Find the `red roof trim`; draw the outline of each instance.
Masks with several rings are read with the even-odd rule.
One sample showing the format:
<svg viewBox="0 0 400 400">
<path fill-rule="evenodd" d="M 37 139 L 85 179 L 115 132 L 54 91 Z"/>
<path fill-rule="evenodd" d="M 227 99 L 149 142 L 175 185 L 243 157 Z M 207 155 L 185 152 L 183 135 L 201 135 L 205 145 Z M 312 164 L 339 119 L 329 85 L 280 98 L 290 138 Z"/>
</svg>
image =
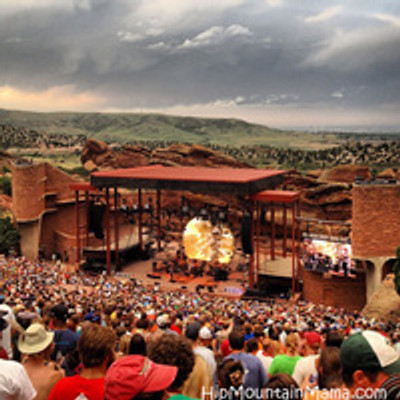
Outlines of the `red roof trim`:
<svg viewBox="0 0 400 400">
<path fill-rule="evenodd" d="M 292 203 L 298 200 L 300 196 L 299 192 L 292 191 L 276 190 L 267 190 L 260 192 L 253 195 L 251 197 L 252 200 L 262 202 Z"/>
<path fill-rule="evenodd" d="M 195 167 L 169 167 L 158 165 L 124 169 L 118 169 L 110 171 L 105 171 L 92 173 L 92 177 L 105 178 L 122 178 L 136 180 L 153 180 L 176 181 L 208 182 L 213 183 L 219 182 L 222 183 L 246 183 L 278 175 L 284 174 L 286 171 L 276 170 L 244 169 L 238 168 L 217 168 Z"/>
<path fill-rule="evenodd" d="M 98 188 L 91 186 L 90 183 L 86 182 L 79 182 L 75 183 L 71 183 L 69 186 L 71 190 L 78 191 L 84 191 L 93 192 L 98 191 Z"/>
</svg>

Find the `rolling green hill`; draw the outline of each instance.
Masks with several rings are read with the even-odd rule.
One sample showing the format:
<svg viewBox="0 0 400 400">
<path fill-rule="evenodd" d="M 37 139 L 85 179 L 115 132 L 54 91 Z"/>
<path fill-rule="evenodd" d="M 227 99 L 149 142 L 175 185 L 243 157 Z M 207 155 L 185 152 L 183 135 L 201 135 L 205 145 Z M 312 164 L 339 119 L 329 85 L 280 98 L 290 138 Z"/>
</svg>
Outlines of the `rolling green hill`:
<svg viewBox="0 0 400 400">
<path fill-rule="evenodd" d="M 11 111 L 0 109 L 0 125 L 8 125 L 18 128 L 33 130 L 46 134 L 83 135 L 111 142 L 127 143 L 133 141 L 156 141 L 193 143 L 237 146 L 246 145 L 264 145 L 308 149 L 324 148 L 338 143 L 338 138 L 336 134 L 326 134 L 322 135 L 302 132 L 285 131 L 249 123 L 236 119 L 215 119 L 171 116 L 159 114 L 108 113 L 77 113 L 73 112 L 53 113 L 42 113 L 18 111 Z"/>
</svg>

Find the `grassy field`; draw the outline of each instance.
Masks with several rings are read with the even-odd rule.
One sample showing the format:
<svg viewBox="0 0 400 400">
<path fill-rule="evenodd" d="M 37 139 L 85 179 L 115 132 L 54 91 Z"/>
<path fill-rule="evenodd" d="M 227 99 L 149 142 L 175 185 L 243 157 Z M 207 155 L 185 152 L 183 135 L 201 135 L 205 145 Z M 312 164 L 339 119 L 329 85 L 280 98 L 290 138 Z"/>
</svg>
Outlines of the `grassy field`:
<svg viewBox="0 0 400 400">
<path fill-rule="evenodd" d="M 47 133 L 58 134 L 81 134 L 110 142 L 124 143 L 141 140 L 149 141 L 154 140 L 158 141 L 223 145 L 237 146 L 246 145 L 267 145 L 284 148 L 313 149 L 321 149 L 334 146 L 340 142 L 340 138 L 335 134 L 316 134 L 304 132 L 285 131 L 234 119 L 214 119 L 187 117 L 177 117 L 158 114 L 106 113 L 41 113 L 0 110 L 0 123 Z"/>
</svg>

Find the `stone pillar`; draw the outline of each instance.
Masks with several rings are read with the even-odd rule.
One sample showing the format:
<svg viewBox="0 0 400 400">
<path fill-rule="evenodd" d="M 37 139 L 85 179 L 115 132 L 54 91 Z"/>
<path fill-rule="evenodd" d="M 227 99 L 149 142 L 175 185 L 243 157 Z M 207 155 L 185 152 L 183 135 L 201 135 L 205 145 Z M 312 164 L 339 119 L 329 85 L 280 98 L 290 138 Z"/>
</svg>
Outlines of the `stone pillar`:
<svg viewBox="0 0 400 400">
<path fill-rule="evenodd" d="M 366 293 L 367 303 L 369 302 L 373 294 L 378 288 L 382 282 L 382 274 L 383 266 L 389 258 L 387 257 L 371 257 L 364 261 L 368 261 L 373 264 L 366 267 Z"/>
</svg>

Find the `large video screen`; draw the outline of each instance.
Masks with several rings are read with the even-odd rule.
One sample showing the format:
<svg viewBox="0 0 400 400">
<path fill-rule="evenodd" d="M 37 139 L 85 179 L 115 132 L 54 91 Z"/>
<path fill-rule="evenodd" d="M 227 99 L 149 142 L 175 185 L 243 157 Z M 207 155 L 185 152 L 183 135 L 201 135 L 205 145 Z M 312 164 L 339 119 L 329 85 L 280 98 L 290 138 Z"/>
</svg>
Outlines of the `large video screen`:
<svg viewBox="0 0 400 400">
<path fill-rule="evenodd" d="M 310 270 L 322 273 L 327 273 L 327 272 L 343 276 L 354 276 L 354 263 L 352 260 L 352 253 L 351 244 L 338 241 L 308 238 L 303 239 L 302 257 L 304 268 Z"/>
</svg>

